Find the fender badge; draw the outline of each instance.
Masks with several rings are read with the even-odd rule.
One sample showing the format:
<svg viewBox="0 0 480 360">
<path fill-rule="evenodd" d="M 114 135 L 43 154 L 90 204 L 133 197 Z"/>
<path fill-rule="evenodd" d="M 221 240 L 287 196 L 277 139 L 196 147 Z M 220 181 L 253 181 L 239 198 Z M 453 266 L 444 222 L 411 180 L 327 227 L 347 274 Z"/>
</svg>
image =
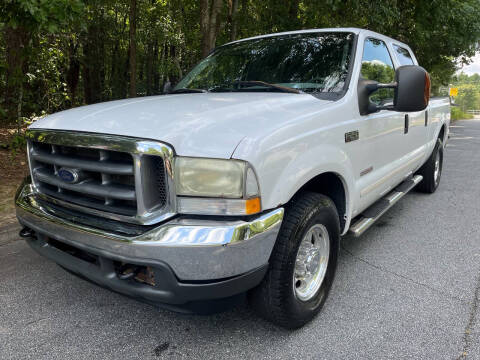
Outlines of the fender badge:
<svg viewBox="0 0 480 360">
<path fill-rule="evenodd" d="M 360 131 L 356 130 L 354 131 L 353 131 L 345 133 L 345 143 L 346 143 L 360 139 L 359 138 L 359 132 Z"/>
</svg>

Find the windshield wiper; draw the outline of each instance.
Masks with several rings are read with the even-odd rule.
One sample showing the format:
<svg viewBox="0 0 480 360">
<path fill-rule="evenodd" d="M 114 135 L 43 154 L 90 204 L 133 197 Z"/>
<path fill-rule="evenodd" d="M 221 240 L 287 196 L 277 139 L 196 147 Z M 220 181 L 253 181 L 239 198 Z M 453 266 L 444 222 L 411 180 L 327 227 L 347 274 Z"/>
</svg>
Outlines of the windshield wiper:
<svg viewBox="0 0 480 360">
<path fill-rule="evenodd" d="M 277 90 L 284 92 L 300 94 L 303 93 L 302 91 L 295 89 L 274 84 L 269 83 L 262 81 L 257 81 L 251 80 L 253 81 L 236 81 L 226 84 L 218 85 L 208 89 L 211 92 L 230 92 L 241 91 L 242 89 L 237 86 L 241 86 L 250 87 L 257 86 L 261 86 Z M 229 87 L 227 86 L 236 86 L 238 87 Z"/>
<path fill-rule="evenodd" d="M 207 93 L 208 91 L 204 89 L 186 88 L 178 88 L 180 89 L 176 89 L 169 92 L 168 94 L 174 94 L 191 93 Z"/>
<path fill-rule="evenodd" d="M 263 86 L 274 89 L 284 92 L 300 94 L 302 93 L 302 91 L 295 89 L 283 86 L 270 83 L 262 81 L 250 80 L 248 81 L 237 81 L 233 82 L 233 84 L 243 86 Z"/>
<path fill-rule="evenodd" d="M 208 89 L 209 92 L 233 92 L 237 90 L 237 89 L 232 88 L 225 85 L 218 85 Z"/>
</svg>

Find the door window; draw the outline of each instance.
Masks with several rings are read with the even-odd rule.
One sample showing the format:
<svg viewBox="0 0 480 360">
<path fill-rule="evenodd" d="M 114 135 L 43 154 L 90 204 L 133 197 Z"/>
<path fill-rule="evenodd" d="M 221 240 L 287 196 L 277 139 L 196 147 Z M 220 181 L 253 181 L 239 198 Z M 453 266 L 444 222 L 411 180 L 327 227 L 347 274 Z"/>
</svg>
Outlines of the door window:
<svg viewBox="0 0 480 360">
<path fill-rule="evenodd" d="M 414 63 L 409 51 L 408 50 L 397 45 L 393 45 L 398 60 L 401 65 L 414 65 Z"/>
<path fill-rule="evenodd" d="M 390 83 L 394 81 L 395 75 L 395 71 L 393 63 L 385 42 L 373 38 L 369 38 L 365 40 L 362 60 L 361 75 L 364 79 L 376 81 L 380 83 Z M 392 102 L 394 93 L 394 89 L 380 89 L 371 95 L 370 100 L 379 105 Z"/>
</svg>

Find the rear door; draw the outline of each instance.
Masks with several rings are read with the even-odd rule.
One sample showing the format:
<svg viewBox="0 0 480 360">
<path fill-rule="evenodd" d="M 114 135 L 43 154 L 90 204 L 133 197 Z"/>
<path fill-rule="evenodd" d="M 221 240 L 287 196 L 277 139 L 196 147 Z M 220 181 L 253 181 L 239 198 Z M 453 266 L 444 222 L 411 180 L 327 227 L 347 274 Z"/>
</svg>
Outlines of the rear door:
<svg viewBox="0 0 480 360">
<path fill-rule="evenodd" d="M 428 111 L 427 109 L 423 111 L 403 113 L 405 120 L 405 137 L 405 142 L 404 146 L 406 147 L 405 167 L 407 167 L 409 171 L 414 171 L 423 160 L 427 139 Z M 394 43 L 392 45 L 392 51 L 394 55 L 397 66 L 412 65 L 416 65 L 414 58 L 410 51 L 406 46 Z"/>
</svg>

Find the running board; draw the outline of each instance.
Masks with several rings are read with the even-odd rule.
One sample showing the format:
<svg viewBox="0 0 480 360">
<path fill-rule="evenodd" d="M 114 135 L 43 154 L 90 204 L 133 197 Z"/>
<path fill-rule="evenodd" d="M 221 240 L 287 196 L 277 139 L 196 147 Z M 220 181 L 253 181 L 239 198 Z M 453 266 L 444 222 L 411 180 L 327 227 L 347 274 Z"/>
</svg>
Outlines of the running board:
<svg viewBox="0 0 480 360">
<path fill-rule="evenodd" d="M 419 183 L 424 178 L 420 175 L 415 175 L 414 177 L 407 180 L 398 185 L 394 190 L 379 200 L 363 212 L 357 220 L 350 227 L 349 232 L 354 235 L 352 236 L 359 237 L 378 220 L 381 216 Z"/>
</svg>

